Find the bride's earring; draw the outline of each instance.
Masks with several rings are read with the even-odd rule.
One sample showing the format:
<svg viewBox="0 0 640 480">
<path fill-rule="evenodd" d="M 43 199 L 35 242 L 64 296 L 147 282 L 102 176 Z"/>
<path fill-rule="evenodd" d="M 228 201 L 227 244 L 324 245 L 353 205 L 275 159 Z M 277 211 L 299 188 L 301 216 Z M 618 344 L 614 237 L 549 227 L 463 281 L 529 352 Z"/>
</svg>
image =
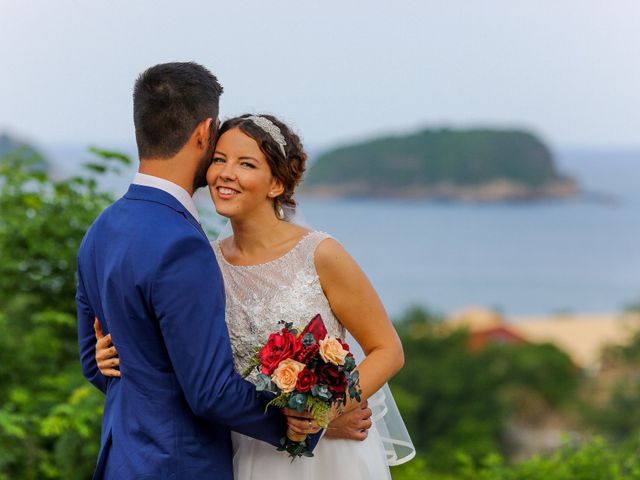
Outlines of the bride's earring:
<svg viewBox="0 0 640 480">
<path fill-rule="evenodd" d="M 276 216 L 279 220 L 283 220 L 285 217 L 284 211 L 282 207 L 278 201 L 276 199 L 275 201 L 275 206 Z"/>
</svg>

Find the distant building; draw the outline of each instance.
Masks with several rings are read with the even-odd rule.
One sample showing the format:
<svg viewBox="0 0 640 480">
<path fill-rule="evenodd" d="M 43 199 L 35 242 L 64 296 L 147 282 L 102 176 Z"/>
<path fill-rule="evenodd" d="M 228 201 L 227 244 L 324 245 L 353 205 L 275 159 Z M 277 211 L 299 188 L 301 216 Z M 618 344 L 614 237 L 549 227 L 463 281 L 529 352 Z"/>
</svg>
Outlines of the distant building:
<svg viewBox="0 0 640 480">
<path fill-rule="evenodd" d="M 506 322 L 500 314 L 494 311 L 478 307 L 472 307 L 459 312 L 448 318 L 446 324 L 453 328 L 463 328 L 469 331 L 469 347 L 473 350 L 479 350 L 492 343 L 507 344 L 523 344 L 528 342 Z"/>
<path fill-rule="evenodd" d="M 528 317 L 512 317 L 508 321 L 497 312 L 478 307 L 472 307 L 456 313 L 446 320 L 446 324 L 453 328 L 466 328 L 470 334 L 469 345 L 472 350 L 480 349 L 491 343 L 521 344 L 526 343 L 551 343 L 567 353 L 578 367 L 593 371 L 599 370 L 601 366 L 601 351 L 606 346 L 626 343 L 636 331 L 640 331 L 640 315 L 631 313 L 623 314 L 565 314 L 552 316 Z"/>
<path fill-rule="evenodd" d="M 473 332 L 470 334 L 469 345 L 470 349 L 475 351 L 480 350 L 490 344 L 524 344 L 528 342 L 509 327 L 505 325 L 488 329 L 483 331 Z"/>
</svg>

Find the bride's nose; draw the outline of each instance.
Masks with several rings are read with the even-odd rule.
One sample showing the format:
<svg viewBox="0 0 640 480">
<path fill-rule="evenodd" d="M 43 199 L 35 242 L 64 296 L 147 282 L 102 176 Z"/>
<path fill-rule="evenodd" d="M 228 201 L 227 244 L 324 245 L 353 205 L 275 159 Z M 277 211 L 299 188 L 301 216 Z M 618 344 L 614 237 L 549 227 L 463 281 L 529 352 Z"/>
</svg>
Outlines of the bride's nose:
<svg viewBox="0 0 640 480">
<path fill-rule="evenodd" d="M 226 162 L 224 166 L 219 175 L 221 179 L 226 180 L 235 180 L 236 176 L 235 172 L 235 168 L 229 163 L 231 162 Z"/>
</svg>

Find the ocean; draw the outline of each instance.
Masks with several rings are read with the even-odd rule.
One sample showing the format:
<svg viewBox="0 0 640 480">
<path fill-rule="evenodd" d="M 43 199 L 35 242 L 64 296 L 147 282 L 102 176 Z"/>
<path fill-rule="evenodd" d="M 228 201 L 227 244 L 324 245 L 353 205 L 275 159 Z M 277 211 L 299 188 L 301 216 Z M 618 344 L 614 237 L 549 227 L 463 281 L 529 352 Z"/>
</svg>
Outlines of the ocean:
<svg viewBox="0 0 640 480">
<path fill-rule="evenodd" d="M 633 303 L 640 303 L 640 152 L 576 152 L 561 153 L 558 159 L 560 169 L 579 178 L 588 195 L 577 200 L 548 202 L 480 205 L 384 200 L 346 200 L 324 201 L 301 199 L 302 212 L 311 226 L 333 234 L 359 263 L 374 285 L 391 315 L 397 316 L 411 306 L 422 306 L 439 313 L 451 313 L 469 306 L 482 306 L 496 309 L 508 316 L 561 313 L 608 312 L 619 311 Z"/>
<path fill-rule="evenodd" d="M 420 306 L 445 315 L 473 305 L 493 308 L 509 316 L 563 313 L 606 313 L 619 311 L 633 303 L 640 303 L 640 151 L 576 151 L 559 152 L 556 156 L 560 170 L 577 177 L 587 194 L 576 200 L 484 205 L 391 200 L 323 200 L 299 198 L 301 210 L 310 227 L 328 232 L 341 242 L 362 267 L 381 297 L 389 313 L 396 318 L 411 306 Z M 60 170 L 67 170 L 78 161 L 68 161 L 82 151 L 59 148 L 46 151 Z M 130 174 L 110 181 L 109 187 L 118 195 L 126 190 Z M 207 194 L 198 196 L 201 210 L 210 210 Z M 221 220 L 205 213 L 205 223 L 210 226 L 219 225 Z"/>
</svg>

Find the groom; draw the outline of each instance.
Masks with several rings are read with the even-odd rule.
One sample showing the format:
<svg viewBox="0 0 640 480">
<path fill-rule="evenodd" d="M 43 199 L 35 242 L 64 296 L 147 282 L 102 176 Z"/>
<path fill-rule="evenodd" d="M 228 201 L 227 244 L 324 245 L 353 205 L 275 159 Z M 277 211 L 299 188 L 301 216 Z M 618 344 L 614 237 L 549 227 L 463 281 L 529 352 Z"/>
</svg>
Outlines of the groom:
<svg viewBox="0 0 640 480">
<path fill-rule="evenodd" d="M 134 89 L 134 122 L 141 167 L 127 193 L 99 216 L 85 235 L 78 256 L 78 283 L 77 292 L 79 349 L 84 376 L 106 394 L 101 445 L 94 479 L 232 479 L 232 453 L 230 429 L 278 446 L 286 430 L 286 420 L 276 408 L 265 413 L 266 397 L 257 394 L 254 387 L 234 372 L 230 343 L 224 317 L 225 301 L 221 275 L 208 240 L 198 221 L 198 214 L 191 196 L 196 189 L 206 184 L 205 174 L 211 162 L 222 88 L 208 69 L 194 63 L 169 63 L 152 67 L 139 76 Z M 102 377 L 95 362 L 94 317 L 98 317 L 105 333 L 110 333 L 121 359 L 122 378 Z M 320 435 L 309 437 L 313 446 Z"/>
</svg>

